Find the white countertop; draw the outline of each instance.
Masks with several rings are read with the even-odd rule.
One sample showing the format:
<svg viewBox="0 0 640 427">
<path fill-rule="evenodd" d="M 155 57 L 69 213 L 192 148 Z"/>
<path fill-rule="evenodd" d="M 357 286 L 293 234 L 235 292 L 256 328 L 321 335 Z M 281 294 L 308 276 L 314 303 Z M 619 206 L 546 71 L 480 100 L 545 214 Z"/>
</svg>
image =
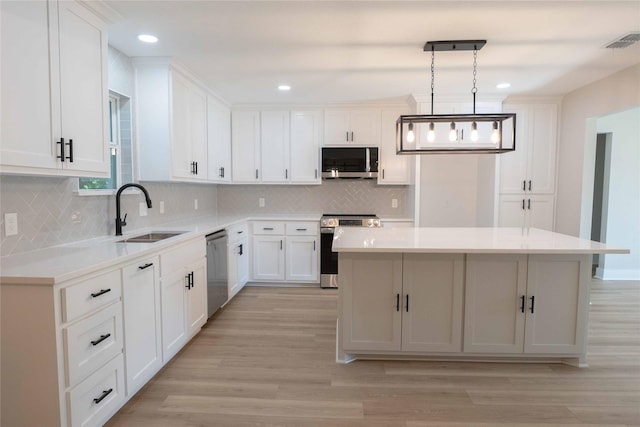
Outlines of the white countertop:
<svg viewBox="0 0 640 427">
<path fill-rule="evenodd" d="M 160 251 L 176 244 L 198 238 L 202 238 L 206 235 L 226 228 L 240 222 L 255 220 L 319 221 L 321 215 L 278 215 L 247 217 L 200 217 L 126 232 L 121 236 L 106 236 L 4 257 L 0 257 L 0 283 L 4 285 L 17 284 L 44 285 L 54 285 L 101 269 L 106 268 Z M 160 231 L 185 232 L 180 235 L 153 243 L 123 243 L 118 241 L 152 231 Z"/>
<path fill-rule="evenodd" d="M 468 253 L 553 254 L 627 254 L 630 250 L 558 233 L 532 228 L 385 228 L 339 227 L 334 234 L 333 250 L 337 252 L 378 252 L 433 253 Z"/>
</svg>

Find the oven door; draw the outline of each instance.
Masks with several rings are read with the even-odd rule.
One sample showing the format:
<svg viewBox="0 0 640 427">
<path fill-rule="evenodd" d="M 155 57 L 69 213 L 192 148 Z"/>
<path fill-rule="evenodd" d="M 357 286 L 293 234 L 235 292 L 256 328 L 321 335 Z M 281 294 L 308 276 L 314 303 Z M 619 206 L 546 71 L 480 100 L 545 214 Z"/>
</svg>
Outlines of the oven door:
<svg viewBox="0 0 640 427">
<path fill-rule="evenodd" d="M 332 245 L 334 234 L 334 228 L 321 228 L 321 249 L 320 253 L 321 257 L 320 264 L 320 270 L 321 288 L 337 288 L 338 284 L 338 253 L 332 251 Z"/>
</svg>

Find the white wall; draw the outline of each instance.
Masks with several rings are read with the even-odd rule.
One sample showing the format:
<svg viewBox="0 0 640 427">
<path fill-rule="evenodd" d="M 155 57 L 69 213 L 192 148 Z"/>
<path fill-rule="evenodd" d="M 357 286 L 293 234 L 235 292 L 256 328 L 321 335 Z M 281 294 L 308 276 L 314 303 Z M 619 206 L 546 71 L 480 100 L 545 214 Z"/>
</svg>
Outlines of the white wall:
<svg viewBox="0 0 640 427">
<path fill-rule="evenodd" d="M 559 149 L 555 230 L 560 233 L 589 238 L 591 207 L 586 197 L 591 197 L 593 183 L 584 182 L 585 160 L 591 161 L 589 151 L 585 152 L 585 147 L 596 147 L 597 118 L 612 113 L 640 105 L 640 63 L 620 72 L 569 93 L 562 100 L 560 119 Z M 581 222 L 585 225 L 581 228 Z"/>
<path fill-rule="evenodd" d="M 598 276 L 604 279 L 640 279 L 640 106 L 622 112 L 602 117 L 597 120 L 597 133 L 611 133 L 611 139 L 611 166 L 609 175 L 608 196 L 603 205 L 608 206 L 606 218 L 606 242 L 628 248 L 632 251 L 629 255 L 605 255 Z M 589 182 L 593 182 L 593 164 L 585 166 L 585 171 L 591 170 Z M 586 147 L 590 152 L 592 147 Z"/>
</svg>

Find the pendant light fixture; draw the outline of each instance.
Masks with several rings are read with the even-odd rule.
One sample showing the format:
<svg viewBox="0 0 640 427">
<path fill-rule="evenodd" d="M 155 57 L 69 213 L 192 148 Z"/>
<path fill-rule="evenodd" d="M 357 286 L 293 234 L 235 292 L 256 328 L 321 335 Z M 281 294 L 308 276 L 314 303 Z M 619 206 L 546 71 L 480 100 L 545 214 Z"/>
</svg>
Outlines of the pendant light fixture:
<svg viewBox="0 0 640 427">
<path fill-rule="evenodd" d="M 444 154 L 467 153 L 485 153 L 494 154 L 515 151 L 515 137 L 516 113 L 502 113 L 476 114 L 476 92 L 477 52 L 486 44 L 486 40 L 462 40 L 460 41 L 428 41 L 424 46 L 424 51 L 431 51 L 431 115 L 401 115 L 396 122 L 396 132 L 397 154 Z M 434 115 L 434 106 L 435 55 L 435 51 L 473 51 L 473 86 L 471 91 L 473 96 L 473 114 L 458 114 Z"/>
</svg>

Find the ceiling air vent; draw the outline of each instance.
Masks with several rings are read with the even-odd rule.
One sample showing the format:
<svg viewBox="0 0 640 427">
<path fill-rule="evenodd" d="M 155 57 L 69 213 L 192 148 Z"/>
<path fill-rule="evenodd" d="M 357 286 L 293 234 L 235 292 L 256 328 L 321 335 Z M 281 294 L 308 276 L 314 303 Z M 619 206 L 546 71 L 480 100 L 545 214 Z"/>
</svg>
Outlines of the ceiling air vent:
<svg viewBox="0 0 640 427">
<path fill-rule="evenodd" d="M 613 49 L 625 48 L 639 41 L 640 41 L 640 32 L 631 32 L 612 42 L 606 46 L 606 48 Z"/>
</svg>

